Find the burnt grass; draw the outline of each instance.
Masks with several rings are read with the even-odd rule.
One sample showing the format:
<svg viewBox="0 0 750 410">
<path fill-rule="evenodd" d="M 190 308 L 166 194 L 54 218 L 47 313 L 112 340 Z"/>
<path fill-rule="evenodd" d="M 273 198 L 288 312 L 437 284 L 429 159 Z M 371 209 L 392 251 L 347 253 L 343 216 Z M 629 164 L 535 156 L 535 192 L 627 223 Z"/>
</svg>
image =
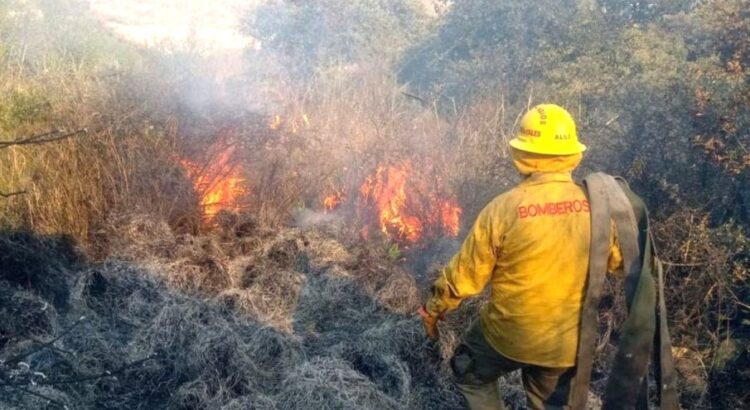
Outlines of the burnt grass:
<svg viewBox="0 0 750 410">
<path fill-rule="evenodd" d="M 161 237 L 122 245 L 119 256 L 100 263 L 89 263 L 67 239 L 6 232 L 0 234 L 0 409 L 408 409 L 415 408 L 448 409 L 465 408 L 462 399 L 451 383 L 444 353 L 450 349 L 426 342 L 419 322 L 412 313 L 418 301 L 414 280 L 367 255 L 351 252 L 315 232 L 288 231 L 229 238 Z M 201 282 L 197 288 L 184 283 L 194 280 Z M 141 261 L 128 260 L 131 254 Z"/>
</svg>

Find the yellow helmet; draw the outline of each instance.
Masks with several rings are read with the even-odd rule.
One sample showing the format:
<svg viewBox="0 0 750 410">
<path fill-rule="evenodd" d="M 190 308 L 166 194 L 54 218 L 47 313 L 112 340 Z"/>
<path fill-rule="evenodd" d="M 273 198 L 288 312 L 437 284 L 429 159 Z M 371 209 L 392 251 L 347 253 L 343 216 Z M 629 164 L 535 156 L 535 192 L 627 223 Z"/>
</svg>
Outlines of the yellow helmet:
<svg viewBox="0 0 750 410">
<path fill-rule="evenodd" d="M 541 104 L 534 107 L 523 116 L 517 137 L 509 142 L 512 147 L 525 152 L 548 155 L 572 155 L 586 151 L 586 146 L 579 143 L 575 123 L 571 115 L 563 108 L 554 104 Z"/>
</svg>

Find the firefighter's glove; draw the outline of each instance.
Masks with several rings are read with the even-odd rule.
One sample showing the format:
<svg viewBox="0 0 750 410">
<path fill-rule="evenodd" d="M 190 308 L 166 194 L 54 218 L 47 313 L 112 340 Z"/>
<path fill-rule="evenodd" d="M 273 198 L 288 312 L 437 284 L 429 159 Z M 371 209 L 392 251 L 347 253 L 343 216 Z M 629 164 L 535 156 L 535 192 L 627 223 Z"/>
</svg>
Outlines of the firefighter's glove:
<svg viewBox="0 0 750 410">
<path fill-rule="evenodd" d="M 439 337 L 438 322 L 443 316 L 433 316 L 429 314 L 424 306 L 419 308 L 417 313 L 421 316 L 426 335 L 429 339 L 434 341 L 438 341 Z"/>
</svg>

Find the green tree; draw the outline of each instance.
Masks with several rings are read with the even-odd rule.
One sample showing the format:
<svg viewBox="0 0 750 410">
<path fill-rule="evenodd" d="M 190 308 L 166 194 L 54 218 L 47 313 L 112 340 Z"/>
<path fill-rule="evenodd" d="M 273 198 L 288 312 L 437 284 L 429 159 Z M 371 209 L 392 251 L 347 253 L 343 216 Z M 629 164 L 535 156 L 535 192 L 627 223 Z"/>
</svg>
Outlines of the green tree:
<svg viewBox="0 0 750 410">
<path fill-rule="evenodd" d="M 418 1 L 412 0 L 319 0 L 302 2 L 286 0 L 277 0 L 261 6 L 246 20 L 245 31 L 261 40 L 263 48 L 282 56 L 288 63 L 287 67 L 297 74 L 308 75 L 319 68 L 357 63 L 363 60 L 380 60 L 389 61 L 424 35 L 431 21 Z"/>
</svg>

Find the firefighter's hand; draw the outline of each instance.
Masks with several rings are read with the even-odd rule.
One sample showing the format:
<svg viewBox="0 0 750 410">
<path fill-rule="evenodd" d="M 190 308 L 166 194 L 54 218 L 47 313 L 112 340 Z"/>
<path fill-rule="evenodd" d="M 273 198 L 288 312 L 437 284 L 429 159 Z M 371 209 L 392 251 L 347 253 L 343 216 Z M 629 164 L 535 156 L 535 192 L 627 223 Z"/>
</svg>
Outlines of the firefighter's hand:
<svg viewBox="0 0 750 410">
<path fill-rule="evenodd" d="M 431 316 L 426 310 L 424 306 L 423 306 L 416 312 L 421 316 L 426 335 L 430 340 L 437 341 L 439 338 L 439 332 L 437 324 L 440 319 L 440 316 Z"/>
</svg>

